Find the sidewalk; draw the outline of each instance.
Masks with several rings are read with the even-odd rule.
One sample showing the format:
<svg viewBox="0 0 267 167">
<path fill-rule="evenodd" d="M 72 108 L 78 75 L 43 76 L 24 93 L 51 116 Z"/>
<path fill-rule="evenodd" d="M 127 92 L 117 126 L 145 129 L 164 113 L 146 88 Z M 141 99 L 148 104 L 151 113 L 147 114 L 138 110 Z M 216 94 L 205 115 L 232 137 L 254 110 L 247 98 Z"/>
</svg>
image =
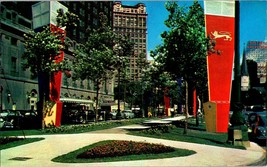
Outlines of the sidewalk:
<svg viewBox="0 0 267 167">
<path fill-rule="evenodd" d="M 8 149 L 1 150 L 1 160 L 0 167 L 16 167 L 20 166 L 27 167 L 79 167 L 89 166 L 96 167 L 127 166 L 148 166 L 192 166 L 246 166 L 255 164 L 260 161 L 266 156 L 266 152 L 261 147 L 254 143 L 249 144 L 252 145 L 246 150 L 235 149 L 198 144 L 166 140 L 144 137 L 128 135 L 125 132 L 121 127 L 100 131 L 78 134 L 53 135 L 29 136 L 30 137 L 42 137 L 46 139 L 40 141 Z M 62 154 L 66 154 L 79 148 L 104 140 L 123 140 L 142 141 L 154 143 L 160 143 L 178 148 L 194 150 L 198 153 L 190 156 L 182 157 L 151 160 L 125 161 L 98 163 L 80 163 L 66 164 L 53 162 L 50 160 Z"/>
</svg>

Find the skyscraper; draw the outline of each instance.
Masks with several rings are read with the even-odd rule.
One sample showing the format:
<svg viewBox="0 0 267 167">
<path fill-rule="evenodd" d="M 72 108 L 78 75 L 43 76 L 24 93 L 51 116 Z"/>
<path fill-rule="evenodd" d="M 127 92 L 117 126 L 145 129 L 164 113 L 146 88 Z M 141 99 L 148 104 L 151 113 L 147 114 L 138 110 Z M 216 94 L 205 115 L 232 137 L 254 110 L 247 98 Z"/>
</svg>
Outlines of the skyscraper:
<svg viewBox="0 0 267 167">
<path fill-rule="evenodd" d="M 246 54 L 247 60 L 252 60 L 256 62 L 258 67 L 257 66 L 258 75 L 257 73 L 259 80 L 260 78 L 260 83 L 266 83 L 266 73 L 267 51 L 267 41 L 249 41 L 246 48 Z"/>
<path fill-rule="evenodd" d="M 142 3 L 138 3 L 138 4 L 134 6 L 130 6 L 124 5 L 120 2 L 114 2 L 113 7 L 113 29 L 115 33 L 124 35 L 129 36 L 131 41 L 134 42 L 134 54 L 129 58 L 130 66 L 129 64 L 128 76 L 129 74 L 131 80 L 138 80 L 140 77 L 142 66 L 137 63 L 141 61 L 139 60 L 146 60 L 147 46 L 147 19 L 146 6 Z"/>
</svg>

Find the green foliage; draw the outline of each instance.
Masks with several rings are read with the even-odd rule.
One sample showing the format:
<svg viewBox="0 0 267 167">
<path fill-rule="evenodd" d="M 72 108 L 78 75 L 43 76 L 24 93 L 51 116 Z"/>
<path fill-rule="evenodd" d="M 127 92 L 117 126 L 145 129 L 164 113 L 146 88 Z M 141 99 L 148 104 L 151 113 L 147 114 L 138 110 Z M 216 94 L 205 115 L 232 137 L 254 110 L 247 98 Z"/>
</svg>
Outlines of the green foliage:
<svg viewBox="0 0 267 167">
<path fill-rule="evenodd" d="M 100 13 L 101 26 L 97 29 L 92 30 L 88 37 L 88 39 L 85 45 L 80 45 L 80 47 L 75 54 L 76 58 L 74 62 L 74 66 L 75 78 L 88 79 L 95 81 L 101 82 L 107 79 L 112 78 L 115 70 L 122 66 L 122 64 L 125 64 L 126 60 L 125 56 L 129 55 L 129 39 L 126 38 L 120 35 L 116 35 L 112 30 L 106 23 L 106 16 Z M 119 45 L 121 47 L 116 47 Z"/>
<path fill-rule="evenodd" d="M 133 124 L 140 123 L 145 120 L 143 119 L 130 119 L 121 121 L 106 122 L 102 122 L 91 124 L 73 125 L 63 125 L 59 127 L 53 127 L 41 130 L 45 134 L 66 134 L 79 133 L 88 132 L 92 131 L 99 130 L 107 129 L 120 126 L 128 125 Z"/>
<path fill-rule="evenodd" d="M 183 77 L 185 80 L 194 82 L 194 83 L 198 80 L 205 80 L 206 76 L 206 59 L 208 40 L 205 35 L 204 13 L 203 10 L 197 1 L 196 0 L 192 6 L 188 8 L 184 7 L 180 7 L 176 2 L 166 2 L 166 8 L 170 13 L 169 18 L 164 22 L 169 29 L 169 30 L 162 33 L 164 44 L 156 49 L 156 61 L 159 61 L 164 67 L 164 69 L 172 74 L 177 78 Z"/>
<path fill-rule="evenodd" d="M 193 130 L 191 127 L 188 131 L 186 135 L 184 135 L 184 129 L 179 127 L 174 127 L 176 128 L 170 128 L 168 133 L 149 133 L 145 131 L 141 131 L 133 132 L 135 131 L 130 132 L 131 135 L 135 135 L 149 137 L 160 139 L 164 139 L 178 141 L 195 143 L 215 146 L 232 148 L 245 149 L 245 147 L 241 147 L 232 145 L 227 142 L 228 137 L 228 133 L 214 133 L 208 132 L 201 130 Z"/>
<path fill-rule="evenodd" d="M 92 30 L 92 31 L 87 38 L 87 42 L 83 45 L 82 45 L 76 50 L 74 64 L 73 62 L 74 79 L 89 79 L 94 82 L 97 89 L 96 94 L 96 109 L 98 108 L 98 99 L 100 86 L 103 82 L 108 80 L 114 77 L 114 74 L 117 69 L 119 76 L 120 72 L 124 68 L 127 61 L 127 56 L 131 55 L 133 46 L 127 37 L 120 35 L 115 34 L 111 28 L 107 24 L 107 17 L 102 13 L 100 13 L 100 27 L 97 29 Z M 98 115 L 97 110 L 96 111 L 96 116 Z"/>
<path fill-rule="evenodd" d="M 4 137 L 2 138 L 1 136 L 0 141 L 0 150 L 1 150 L 14 147 L 19 146 L 21 145 L 30 143 L 39 141 L 45 139 L 43 138 L 27 138 L 11 137 Z"/>
<path fill-rule="evenodd" d="M 244 125 L 245 123 L 245 119 L 242 113 L 242 111 L 244 107 L 242 104 L 242 103 L 235 102 L 237 103 L 233 103 L 233 108 L 232 106 L 233 112 L 233 114 L 230 119 L 230 122 L 232 126 L 237 126 Z"/>
<path fill-rule="evenodd" d="M 24 34 L 25 42 L 25 51 L 21 58 L 25 60 L 21 63 L 24 70 L 30 68 L 31 73 L 32 77 L 36 77 L 39 72 L 45 73 L 49 73 L 54 72 L 70 69 L 68 61 L 64 61 L 60 55 L 60 54 L 65 48 L 64 37 L 65 39 L 65 32 L 60 30 L 54 30 L 48 26 L 44 27 L 38 32 L 31 31 L 27 34 Z M 76 26 L 76 21 L 78 20 L 78 16 L 74 14 L 69 12 L 63 13 L 63 10 L 58 10 L 57 21 L 59 27 L 64 27 L 67 29 L 70 27 Z"/>
<path fill-rule="evenodd" d="M 183 79 L 184 84 L 185 88 L 185 113 L 186 117 L 184 134 L 188 133 L 186 132 L 187 128 L 188 102 L 188 90 L 196 88 L 199 94 L 203 94 L 206 90 L 207 84 L 207 73 L 206 58 L 210 40 L 206 38 L 205 31 L 204 13 L 203 9 L 197 1 L 194 1 L 193 5 L 189 7 L 180 7 L 175 1 L 169 1 L 165 3 L 166 10 L 170 13 L 168 18 L 165 22 L 165 24 L 169 29 L 161 34 L 161 36 L 163 39 L 163 44 L 158 46 L 155 50 L 151 52 L 151 56 L 155 59 L 155 62 L 161 66 L 162 71 L 167 71 L 174 80 Z"/>
<path fill-rule="evenodd" d="M 144 134 L 159 135 L 163 135 L 164 133 L 168 133 L 175 127 L 172 125 L 161 125 L 163 126 L 159 126 L 149 129 L 140 131 L 141 135 L 143 132 Z"/>
<path fill-rule="evenodd" d="M 75 14 L 68 11 L 64 13 L 62 9 L 58 9 L 57 12 L 58 14 L 56 19 L 57 23 L 57 26 L 60 27 L 67 28 L 65 29 L 68 33 L 68 30 L 73 29 L 71 28 L 77 27 L 77 21 L 79 21 L 79 19 L 78 15 Z"/>
<path fill-rule="evenodd" d="M 61 70 L 64 66 L 63 62 L 58 63 L 59 60 L 62 59 L 59 55 L 60 53 L 64 48 L 64 42 L 60 39 L 62 39 L 63 34 L 58 32 L 51 32 L 49 25 L 40 32 L 34 32 L 32 31 L 27 34 L 24 35 L 25 39 L 25 51 L 22 57 L 25 61 L 21 62 L 24 69 L 30 68 L 32 75 L 36 77 L 39 71 L 40 72 L 53 72 Z"/>
<path fill-rule="evenodd" d="M 107 122 L 102 122 L 90 124 L 70 125 L 63 125 L 59 127 L 53 127 L 45 129 L 35 130 L 25 130 L 23 131 L 19 130 L 5 131 L 1 131 L 0 135 L 1 137 L 16 136 L 21 136 L 25 134 L 26 136 L 33 135 L 55 134 L 69 134 L 78 133 L 89 132 L 97 130 L 102 130 L 116 127 L 121 126 L 133 124 L 139 124 L 146 120 L 146 118 L 137 118 L 133 119 L 130 119 L 117 121 Z"/>
</svg>

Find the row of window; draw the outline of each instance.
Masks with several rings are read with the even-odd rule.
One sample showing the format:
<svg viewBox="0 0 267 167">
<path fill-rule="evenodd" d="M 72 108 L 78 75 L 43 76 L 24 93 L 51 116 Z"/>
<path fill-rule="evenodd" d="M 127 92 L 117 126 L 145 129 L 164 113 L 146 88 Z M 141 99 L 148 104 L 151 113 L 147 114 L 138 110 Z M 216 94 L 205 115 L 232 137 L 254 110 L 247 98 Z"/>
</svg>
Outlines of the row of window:
<svg viewBox="0 0 267 167">
<path fill-rule="evenodd" d="M 139 9 L 138 7 L 138 9 L 130 8 L 121 8 L 119 4 L 118 6 L 115 7 L 115 12 L 121 12 L 121 11 L 125 13 L 146 13 L 146 12 L 143 8 Z"/>
<path fill-rule="evenodd" d="M 71 78 L 67 78 L 64 74 L 63 76 L 63 86 L 69 87 L 70 85 L 70 87 L 83 89 L 92 90 L 96 91 L 96 87 L 95 87 L 93 82 L 90 80 L 72 80 Z M 104 82 L 101 87 L 100 91 L 108 92 L 108 90 L 113 91 L 109 88 L 111 87 L 111 82 Z"/>
<path fill-rule="evenodd" d="M 146 27 L 146 18 L 139 18 L 139 19 L 132 17 L 118 16 L 114 16 L 114 25 L 133 26 Z"/>
<path fill-rule="evenodd" d="M 32 28 L 32 24 L 31 20 L 28 19 L 20 15 L 15 11 L 6 9 L 3 5 L 1 5 L 1 9 L 0 16 L 2 19 L 10 21 L 15 24 L 17 24 L 30 29 Z"/>
<path fill-rule="evenodd" d="M 137 35 L 137 34 L 141 34 L 145 35 L 146 33 L 146 29 L 139 29 L 124 27 L 118 27 L 114 26 L 113 30 L 117 32 L 122 32 L 133 33 Z"/>
</svg>

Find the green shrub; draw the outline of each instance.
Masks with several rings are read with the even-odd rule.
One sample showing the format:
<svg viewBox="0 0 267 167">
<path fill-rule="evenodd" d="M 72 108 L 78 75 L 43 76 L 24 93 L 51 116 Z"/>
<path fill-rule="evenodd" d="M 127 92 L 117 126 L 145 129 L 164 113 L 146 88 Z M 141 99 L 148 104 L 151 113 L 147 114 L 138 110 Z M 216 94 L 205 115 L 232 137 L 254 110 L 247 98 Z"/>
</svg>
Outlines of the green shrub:
<svg viewBox="0 0 267 167">
<path fill-rule="evenodd" d="M 25 140 L 23 138 L 13 137 L 2 137 L 4 138 L 0 138 L 0 144 L 2 145 L 16 141 L 23 140 Z"/>
</svg>

